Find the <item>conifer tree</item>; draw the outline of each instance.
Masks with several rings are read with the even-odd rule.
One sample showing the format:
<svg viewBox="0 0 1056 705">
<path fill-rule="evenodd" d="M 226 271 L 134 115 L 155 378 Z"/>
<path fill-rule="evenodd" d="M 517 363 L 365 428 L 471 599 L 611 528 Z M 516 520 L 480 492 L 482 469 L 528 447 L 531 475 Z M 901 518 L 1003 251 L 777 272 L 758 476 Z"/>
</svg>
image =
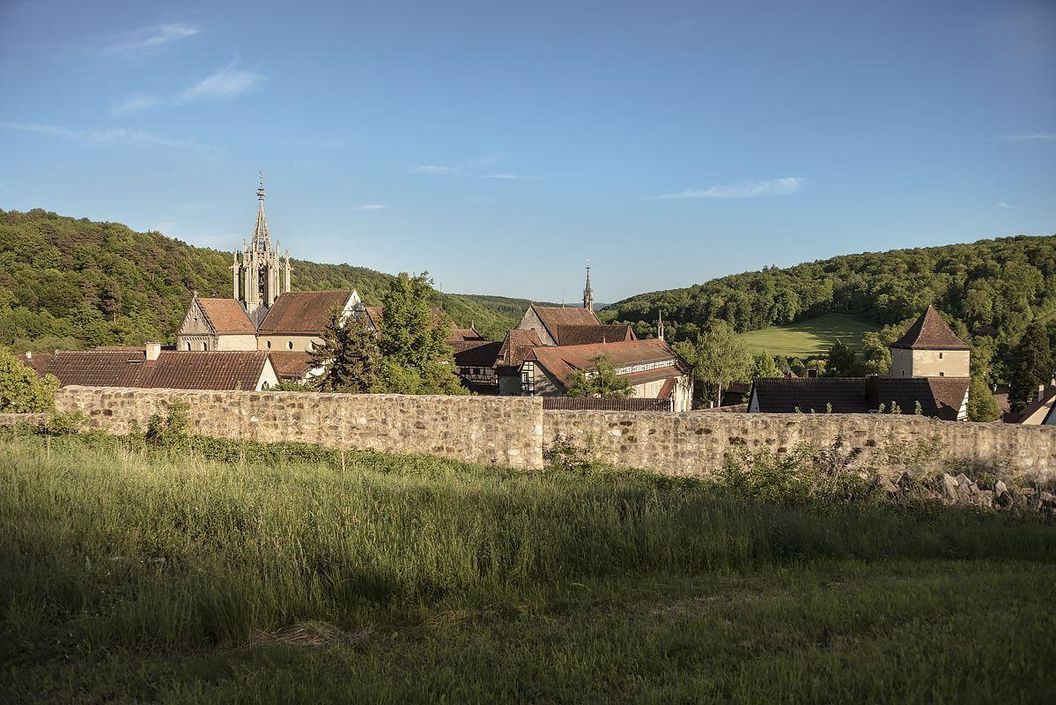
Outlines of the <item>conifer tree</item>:
<svg viewBox="0 0 1056 705">
<path fill-rule="evenodd" d="M 1019 411 L 1035 397 L 1039 386 L 1048 384 L 1052 378 L 1054 370 L 1053 358 L 1047 333 L 1043 327 L 1035 323 L 1028 326 L 1012 354 L 1009 402 L 1013 411 Z"/>
<path fill-rule="evenodd" d="M 335 311 L 323 332 L 323 345 L 316 348 L 311 357 L 312 368 L 322 368 L 323 372 L 318 379 L 318 387 L 321 391 L 332 392 L 368 393 L 379 391 L 379 375 L 382 363 L 377 337 L 360 316 L 349 316 L 344 322 L 340 312 Z"/>
</svg>

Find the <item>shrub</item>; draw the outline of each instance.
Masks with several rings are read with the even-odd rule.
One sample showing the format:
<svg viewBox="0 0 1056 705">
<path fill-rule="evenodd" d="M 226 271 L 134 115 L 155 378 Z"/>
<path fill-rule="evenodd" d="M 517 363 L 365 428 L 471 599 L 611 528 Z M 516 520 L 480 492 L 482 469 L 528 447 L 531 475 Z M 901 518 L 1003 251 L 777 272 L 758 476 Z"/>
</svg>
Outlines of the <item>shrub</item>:
<svg viewBox="0 0 1056 705">
<path fill-rule="evenodd" d="M 53 407 L 55 390 L 59 387 L 59 380 L 51 375 L 39 376 L 8 350 L 0 348 L 0 413 L 31 413 L 48 411 Z"/>
</svg>

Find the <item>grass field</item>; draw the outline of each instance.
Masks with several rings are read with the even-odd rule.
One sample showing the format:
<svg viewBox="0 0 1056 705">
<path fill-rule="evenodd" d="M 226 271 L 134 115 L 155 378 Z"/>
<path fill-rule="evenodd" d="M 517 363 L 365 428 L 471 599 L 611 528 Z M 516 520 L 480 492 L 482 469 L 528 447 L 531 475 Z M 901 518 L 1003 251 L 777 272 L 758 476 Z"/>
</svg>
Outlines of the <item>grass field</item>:
<svg viewBox="0 0 1056 705">
<path fill-rule="evenodd" d="M 696 481 L 606 470 L 515 472 L 445 461 L 352 454 L 336 464 L 333 454 L 263 455 L 227 447 L 228 463 L 109 439 L 57 438 L 49 444 L 33 437 L 0 437 L 0 702 L 233 703 L 463 702 L 642 703 L 1024 703 L 1056 700 L 1053 585 L 1056 580 L 1056 527 L 1031 516 L 885 506 L 767 503 Z"/>
<path fill-rule="evenodd" d="M 785 326 L 766 328 L 741 334 L 741 340 L 752 353 L 766 352 L 772 355 L 793 356 L 803 358 L 827 354 L 829 348 L 837 339 L 841 340 L 855 351 L 860 352 L 862 348 L 862 334 L 876 330 L 877 326 L 852 318 L 837 314 L 828 314 Z"/>
</svg>

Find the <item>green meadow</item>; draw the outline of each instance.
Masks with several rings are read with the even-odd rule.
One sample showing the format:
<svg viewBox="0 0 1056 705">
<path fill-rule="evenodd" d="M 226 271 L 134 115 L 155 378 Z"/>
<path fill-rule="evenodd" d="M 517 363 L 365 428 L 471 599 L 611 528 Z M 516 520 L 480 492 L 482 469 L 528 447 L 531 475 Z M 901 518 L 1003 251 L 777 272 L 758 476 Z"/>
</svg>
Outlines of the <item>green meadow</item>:
<svg viewBox="0 0 1056 705">
<path fill-rule="evenodd" d="M 815 318 L 783 326 L 770 327 L 741 334 L 741 339 L 751 353 L 767 352 L 772 355 L 792 356 L 802 358 L 825 355 L 836 340 L 841 340 L 857 353 L 862 351 L 862 337 L 865 333 L 877 330 L 877 326 L 860 320 L 838 314 L 826 314 Z"/>
<path fill-rule="evenodd" d="M 1037 516 L 877 504 L 873 502 L 827 503 L 757 496 L 701 481 L 574 465 L 520 472 L 432 459 L 213 442 L 174 449 L 108 437 L 8 435 L 0 443 L 0 703 L 703 703 L 1023 703 L 1056 701 L 1056 618 L 1051 595 L 1056 579 L 1056 527 Z"/>
</svg>

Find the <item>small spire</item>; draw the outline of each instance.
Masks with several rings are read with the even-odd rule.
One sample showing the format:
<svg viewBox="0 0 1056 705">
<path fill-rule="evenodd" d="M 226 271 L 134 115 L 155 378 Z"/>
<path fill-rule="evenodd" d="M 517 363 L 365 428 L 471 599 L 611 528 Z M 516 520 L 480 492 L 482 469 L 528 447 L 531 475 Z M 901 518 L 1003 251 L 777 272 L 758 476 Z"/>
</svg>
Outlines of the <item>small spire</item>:
<svg viewBox="0 0 1056 705">
<path fill-rule="evenodd" d="M 657 338 L 660 340 L 664 340 L 664 325 L 662 315 L 662 308 L 658 313 L 658 317 Z"/>
<path fill-rule="evenodd" d="M 258 186 L 257 195 L 259 200 L 263 201 L 265 197 L 264 179 L 263 174 L 263 170 L 258 170 Z"/>
<path fill-rule="evenodd" d="M 593 311 L 593 306 L 594 302 L 590 279 L 590 264 L 588 259 L 586 263 L 586 273 L 585 288 L 583 294 L 583 307 L 589 311 Z"/>
</svg>

